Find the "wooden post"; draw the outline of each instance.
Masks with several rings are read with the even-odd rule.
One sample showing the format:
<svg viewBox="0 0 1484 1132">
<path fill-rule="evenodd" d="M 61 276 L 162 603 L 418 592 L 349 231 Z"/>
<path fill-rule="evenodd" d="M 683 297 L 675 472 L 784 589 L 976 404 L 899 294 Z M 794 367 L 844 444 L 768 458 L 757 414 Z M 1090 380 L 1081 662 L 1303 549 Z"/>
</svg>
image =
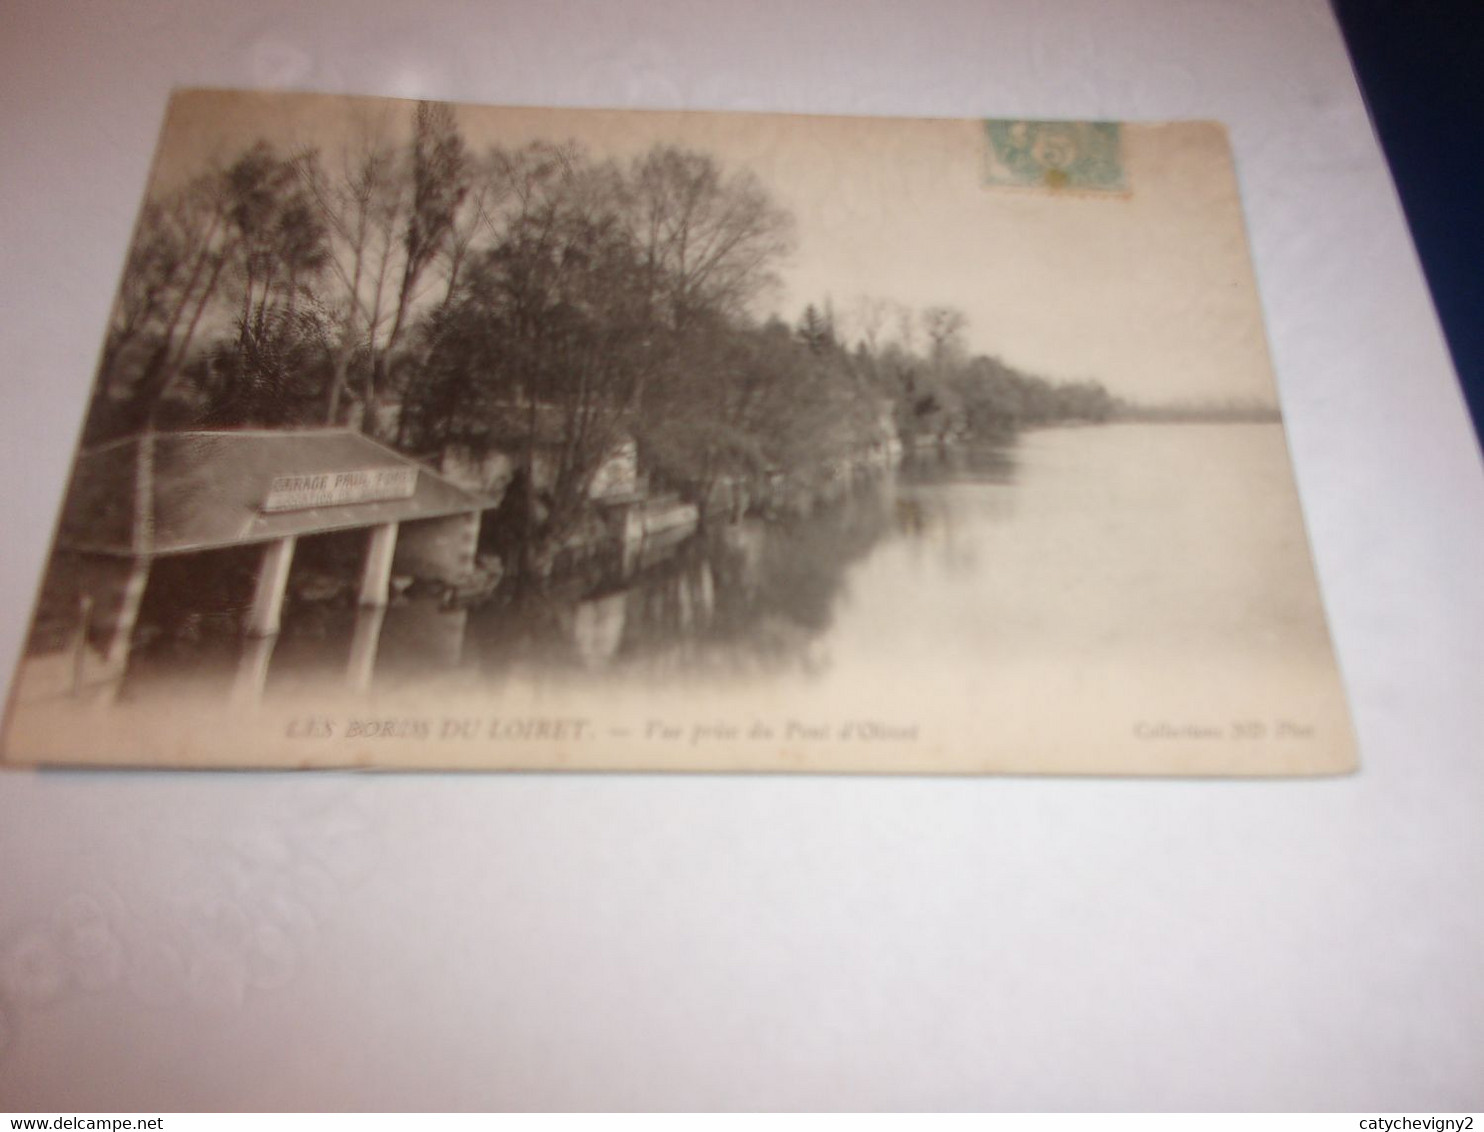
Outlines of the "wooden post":
<svg viewBox="0 0 1484 1132">
<path fill-rule="evenodd" d="M 399 525 L 396 521 L 372 527 L 360 588 L 359 605 L 382 608 L 388 604 L 392 569 Z"/>
<path fill-rule="evenodd" d="M 276 635 L 280 630 L 282 608 L 297 537 L 290 535 L 268 544 L 265 548 L 252 604 L 243 629 L 250 636 L 264 637 Z"/>
</svg>

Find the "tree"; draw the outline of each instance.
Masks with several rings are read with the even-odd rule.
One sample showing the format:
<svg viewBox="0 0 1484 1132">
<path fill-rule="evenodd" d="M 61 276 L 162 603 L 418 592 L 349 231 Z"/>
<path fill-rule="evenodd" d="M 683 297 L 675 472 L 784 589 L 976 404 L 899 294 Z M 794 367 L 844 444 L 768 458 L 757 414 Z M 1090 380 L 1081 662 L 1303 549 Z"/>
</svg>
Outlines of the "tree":
<svg viewBox="0 0 1484 1132">
<path fill-rule="evenodd" d="M 871 356 L 876 356 L 882 343 L 882 333 L 888 322 L 894 305 L 892 301 L 878 296 L 859 295 L 850 306 L 849 315 L 857 328 L 860 342 Z"/>
<path fill-rule="evenodd" d="M 314 310 L 295 310 L 287 303 L 257 317 L 234 338 L 222 339 L 188 374 L 198 395 L 197 421 L 210 427 L 280 427 L 304 424 L 317 418 L 331 357 L 324 324 Z"/>
<path fill-rule="evenodd" d="M 756 177 L 747 171 L 725 172 L 711 156 L 662 144 L 634 161 L 628 173 L 626 220 L 641 257 L 641 279 L 659 319 L 679 332 L 704 311 L 735 319 L 747 315 L 754 300 L 775 281 L 775 265 L 793 248 L 793 219 L 775 203 Z"/>
<path fill-rule="evenodd" d="M 214 297 L 232 252 L 226 217 L 226 197 L 220 172 L 210 171 L 161 199 L 145 202 L 113 310 L 94 387 L 94 398 L 83 437 L 89 444 L 127 434 L 150 422 L 161 396 L 188 355 L 203 312 Z"/>
<path fill-rule="evenodd" d="M 292 163 L 281 160 L 269 144 L 260 140 L 226 171 L 227 217 L 238 253 L 238 268 L 241 308 L 238 320 L 239 336 L 244 342 L 255 324 L 262 324 L 273 301 L 285 254 L 314 255 L 318 253 L 288 246 L 302 241 L 312 244 L 318 233 L 296 194 L 296 175 Z"/>
<path fill-rule="evenodd" d="M 215 343 L 201 364 L 176 366 L 157 400 L 156 419 L 168 396 L 188 402 L 180 408 L 207 424 L 299 424 L 314 415 L 309 407 L 323 378 L 324 339 L 311 285 L 329 262 L 327 226 L 300 180 L 295 160 L 280 158 L 271 146 L 261 141 L 244 153 L 223 175 L 223 191 L 231 283 L 238 291 L 235 336 Z M 308 299 L 308 308 L 300 310 L 300 299 Z"/>
<path fill-rule="evenodd" d="M 967 325 L 967 318 L 961 310 L 947 306 L 933 306 L 923 310 L 921 319 L 923 330 L 928 339 L 930 354 L 929 359 L 935 370 L 942 371 L 962 358 L 962 334 Z"/>
<path fill-rule="evenodd" d="M 531 577 L 542 577 L 555 547 L 581 516 L 594 475 L 617 445 L 654 358 L 647 295 L 633 284 L 641 265 L 621 214 L 622 186 L 616 168 L 591 163 L 577 150 L 543 144 L 493 156 L 502 184 L 498 235 L 491 245 L 469 256 L 454 296 L 422 322 L 427 361 L 406 394 L 402 442 L 424 452 L 456 445 L 474 450 L 514 445 L 520 468 L 519 490 L 526 492 L 522 528 L 530 532 L 518 566 Z"/>
<path fill-rule="evenodd" d="M 833 319 L 810 302 L 806 307 L 801 317 L 797 332 L 800 338 L 813 353 L 820 354 L 834 348 L 836 343 Z"/>
<path fill-rule="evenodd" d="M 464 267 L 476 246 L 476 241 L 481 234 L 488 236 L 496 232 L 500 206 L 509 188 L 492 153 L 481 158 L 470 157 L 466 169 L 467 189 L 454 212 L 443 249 L 443 256 L 446 263 L 444 292 L 440 307 L 447 307 L 457 292 Z"/>
<path fill-rule="evenodd" d="M 157 424 L 168 403 L 179 396 L 199 331 L 225 290 L 235 288 L 239 345 L 281 305 L 292 309 L 299 297 L 301 283 L 325 265 L 324 230 L 308 197 L 296 191 L 293 164 L 282 160 L 267 143 L 259 141 L 223 170 L 208 170 L 182 188 L 146 205 L 122 282 L 96 385 L 94 410 L 85 434 L 90 441 Z"/>
<path fill-rule="evenodd" d="M 326 423 L 339 422 L 345 397 L 354 392 L 360 399 L 367 428 L 377 428 L 377 410 L 391 383 L 392 359 L 423 300 L 430 273 L 460 236 L 459 219 L 469 186 L 470 160 L 449 105 L 423 102 L 415 107 L 411 140 L 404 148 L 392 140 L 393 125 L 382 117 L 361 119 L 331 169 L 316 151 L 299 155 L 297 175 L 330 236 L 326 273 L 332 284 L 322 298 L 332 330 L 332 363 L 325 401 Z M 443 301 L 450 299 L 455 271 L 451 264 Z M 353 388 L 352 374 L 359 378 L 359 391 Z"/>
<path fill-rule="evenodd" d="M 363 402 L 369 391 L 373 358 L 386 321 L 391 281 L 400 247 L 398 231 L 407 201 L 405 166 L 390 139 L 385 119 L 361 119 L 330 169 L 317 151 L 300 154 L 296 164 L 299 180 L 315 203 L 329 233 L 327 273 L 329 285 L 319 295 L 331 332 L 331 365 L 327 384 L 324 417 L 327 424 L 340 423 L 343 399 L 351 392 L 351 369 L 360 360 L 366 379 L 362 392 Z"/>
<path fill-rule="evenodd" d="M 372 415 L 386 382 L 389 355 L 398 346 L 423 276 L 443 250 L 454 230 L 458 209 L 468 191 L 468 162 L 466 150 L 455 122 L 452 107 L 445 103 L 420 102 L 416 108 L 410 160 L 411 196 L 402 240 L 403 252 L 401 277 L 387 337 L 381 348 L 373 352 L 373 362 L 367 399 Z"/>
<path fill-rule="evenodd" d="M 767 287 L 791 237 L 791 221 L 749 174 L 728 174 L 709 156 L 662 145 L 624 166 L 595 162 L 574 147 L 539 143 L 512 151 L 494 150 L 477 167 L 482 203 L 457 215 L 446 254 L 456 271 L 441 308 L 424 318 L 418 340 L 426 351 L 425 362 L 409 388 L 404 410 L 404 444 L 425 451 L 452 444 L 473 448 L 493 446 L 500 431 L 521 433 L 523 482 L 535 485 L 535 446 L 559 418 L 563 441 L 552 457 L 550 527 L 553 532 L 578 512 L 593 474 L 621 431 L 635 430 L 650 456 L 693 488 L 747 445 L 739 432 L 696 465 L 679 449 L 696 450 L 663 422 L 684 421 L 696 426 L 688 435 L 723 440 L 735 415 L 727 373 L 739 363 L 735 329 L 746 324 L 748 308 Z M 489 237 L 482 247 L 472 241 L 479 229 Z"/>
</svg>

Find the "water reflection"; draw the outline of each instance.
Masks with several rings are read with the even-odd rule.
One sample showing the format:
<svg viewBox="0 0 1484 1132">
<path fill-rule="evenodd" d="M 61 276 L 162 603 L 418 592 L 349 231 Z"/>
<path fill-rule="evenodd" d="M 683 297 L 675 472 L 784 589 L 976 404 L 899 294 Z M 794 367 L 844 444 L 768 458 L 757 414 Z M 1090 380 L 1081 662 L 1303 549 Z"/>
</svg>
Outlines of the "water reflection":
<svg viewBox="0 0 1484 1132">
<path fill-rule="evenodd" d="M 922 485 L 949 483 L 981 483 L 1008 485 L 1015 483 L 1017 469 L 1014 442 L 955 445 L 918 450 L 908 455 L 901 466 L 899 475 L 903 482 Z"/>
<path fill-rule="evenodd" d="M 432 600 L 422 599 L 393 605 L 387 609 L 381 635 L 377 671 L 378 677 L 401 678 L 422 672 L 440 672 L 457 668 L 463 663 L 469 611 L 462 608 L 447 608 Z"/>
<path fill-rule="evenodd" d="M 364 692 L 370 689 L 375 672 L 376 662 L 382 641 L 382 634 L 387 611 L 383 606 L 363 606 L 358 609 L 353 628 L 346 673 L 346 682 L 349 689 L 355 692 Z"/>
<path fill-rule="evenodd" d="M 232 682 L 230 700 L 235 705 L 255 704 L 261 699 L 265 689 L 270 665 L 277 641 L 277 636 L 248 636 L 243 639 L 239 658 Z"/>
<path fill-rule="evenodd" d="M 1010 444 L 980 444 L 916 453 L 901 469 L 894 504 L 894 529 L 924 581 L 934 569 L 957 577 L 977 573 L 987 565 L 980 552 L 984 541 L 1013 520 L 1017 506 L 1015 487 L 1018 468 L 1015 450 Z"/>
<path fill-rule="evenodd" d="M 605 667 L 616 655 L 622 642 L 627 621 L 628 592 L 620 591 L 578 603 L 572 613 L 570 631 L 576 644 L 578 656 L 584 666 L 593 669 Z"/>
<path fill-rule="evenodd" d="M 828 665 L 824 642 L 842 609 L 852 604 L 851 569 L 885 544 L 901 544 L 916 561 L 960 573 L 982 568 L 977 545 L 985 520 L 1008 508 L 1017 464 L 1007 446 L 977 446 L 914 453 L 896 474 L 883 474 L 804 514 L 712 523 L 663 553 L 557 580 L 542 593 L 500 593 L 475 608 L 449 608 L 432 595 L 396 599 L 390 607 L 357 607 L 353 587 L 321 584 L 324 577 L 353 576 L 358 565 L 345 547 L 330 543 L 318 549 L 314 572 L 290 592 L 279 637 L 241 638 L 231 617 L 220 634 L 200 633 L 201 616 L 182 615 L 178 589 L 163 606 L 176 621 L 156 627 L 131 664 L 129 694 L 190 678 L 215 680 L 235 702 L 252 702 L 302 685 L 306 678 L 338 675 L 356 692 L 448 678 L 491 684 L 513 674 L 559 677 L 564 673 L 632 673 L 646 678 L 818 671 Z M 244 564 L 235 560 L 224 564 L 236 579 Z"/>
<path fill-rule="evenodd" d="M 816 508 L 808 518 L 748 519 L 706 527 L 630 577 L 610 577 L 536 594 L 498 595 L 495 601 L 470 611 L 464 643 L 465 666 L 489 678 L 518 670 L 556 675 L 564 671 L 636 672 L 647 676 L 716 674 L 818 667 L 815 642 L 832 624 L 852 564 L 893 533 L 894 484 L 880 478 L 827 507 Z"/>
</svg>

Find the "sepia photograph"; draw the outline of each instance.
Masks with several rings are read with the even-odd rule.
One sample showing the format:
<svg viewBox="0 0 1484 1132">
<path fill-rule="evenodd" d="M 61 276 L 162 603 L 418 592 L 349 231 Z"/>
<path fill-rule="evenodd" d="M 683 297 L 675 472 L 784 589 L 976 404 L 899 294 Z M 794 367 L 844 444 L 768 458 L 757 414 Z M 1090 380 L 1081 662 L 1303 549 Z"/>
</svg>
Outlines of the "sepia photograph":
<svg viewBox="0 0 1484 1132">
<path fill-rule="evenodd" d="M 1313 775 L 1353 771 L 1355 746 L 1295 487 L 1230 149 L 1219 124 L 904 119 L 477 107 L 436 102 L 199 90 L 173 96 L 117 293 L 26 647 L 12 684 L 2 758 L 15 764 L 1148 775 Z"/>
</svg>

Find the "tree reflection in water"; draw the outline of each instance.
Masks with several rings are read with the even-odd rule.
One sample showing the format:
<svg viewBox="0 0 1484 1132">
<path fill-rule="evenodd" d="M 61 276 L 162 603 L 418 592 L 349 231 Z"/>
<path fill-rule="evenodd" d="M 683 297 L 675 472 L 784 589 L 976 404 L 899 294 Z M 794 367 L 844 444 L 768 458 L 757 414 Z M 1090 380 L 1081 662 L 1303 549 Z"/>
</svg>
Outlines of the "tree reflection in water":
<svg viewBox="0 0 1484 1132">
<path fill-rule="evenodd" d="M 901 540 L 930 551 L 951 539 L 954 517 L 935 488 L 951 483 L 1010 483 L 1016 471 L 1010 449 L 972 446 L 915 453 L 895 472 L 861 482 L 832 502 L 768 518 L 709 524 L 670 550 L 648 554 L 639 570 L 624 574 L 617 554 L 586 561 L 582 572 L 555 578 L 543 591 L 501 592 L 482 606 L 450 609 L 432 595 L 398 600 L 385 610 L 357 609 L 351 580 L 359 570 L 358 556 L 332 538 L 305 543 L 277 638 L 244 639 L 237 628 L 254 561 L 251 555 L 199 555 L 179 564 L 161 563 L 146 599 L 146 612 L 128 677 L 127 695 L 179 688 L 183 681 L 218 686 L 224 696 L 270 699 L 313 678 L 331 677 L 355 692 L 453 680 L 480 685 L 511 676 L 554 678 L 591 672 L 667 680 L 823 671 L 829 663 L 824 643 L 848 594 L 850 568 L 887 540 Z M 346 583 L 324 594 L 326 577 Z M 182 601 L 199 590 L 212 597 Z"/>
<path fill-rule="evenodd" d="M 554 675 L 564 671 L 632 672 L 646 676 L 732 675 L 819 667 L 814 645 L 831 624 L 851 567 L 890 530 L 892 487 L 881 479 L 863 485 L 830 506 L 817 508 L 807 518 L 753 519 L 705 528 L 678 546 L 673 554 L 628 579 L 607 578 L 592 589 L 555 586 L 546 593 L 509 597 L 471 612 L 465 659 L 487 674 L 528 668 Z"/>
</svg>

